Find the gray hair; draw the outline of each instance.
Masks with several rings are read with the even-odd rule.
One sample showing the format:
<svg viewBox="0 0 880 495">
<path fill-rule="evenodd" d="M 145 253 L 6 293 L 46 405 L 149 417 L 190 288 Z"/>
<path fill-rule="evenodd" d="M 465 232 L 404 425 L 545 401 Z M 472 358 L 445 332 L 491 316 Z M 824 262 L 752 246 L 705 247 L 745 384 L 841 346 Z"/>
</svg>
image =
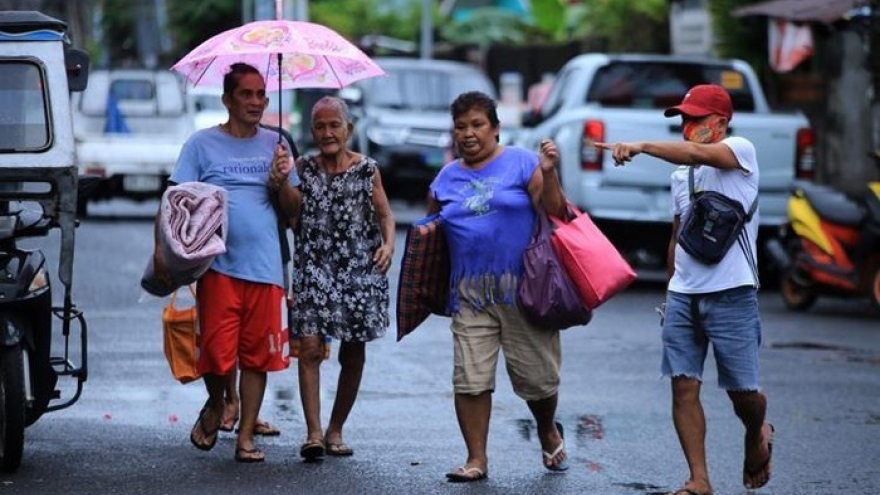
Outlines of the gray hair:
<svg viewBox="0 0 880 495">
<path fill-rule="evenodd" d="M 316 112 L 321 109 L 328 109 L 337 112 L 342 117 L 343 121 L 349 121 L 349 108 L 345 101 L 340 98 L 333 96 L 324 96 L 313 105 L 311 112 L 312 119 L 314 119 Z"/>
</svg>

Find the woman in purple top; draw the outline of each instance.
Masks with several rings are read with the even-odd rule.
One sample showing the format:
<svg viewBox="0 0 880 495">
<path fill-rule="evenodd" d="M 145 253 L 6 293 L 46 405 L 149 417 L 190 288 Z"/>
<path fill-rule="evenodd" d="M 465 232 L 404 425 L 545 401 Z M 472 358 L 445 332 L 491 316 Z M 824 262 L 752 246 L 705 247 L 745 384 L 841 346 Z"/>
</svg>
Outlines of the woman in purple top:
<svg viewBox="0 0 880 495">
<path fill-rule="evenodd" d="M 499 127 L 495 101 L 484 93 L 470 92 L 461 94 L 450 106 L 454 124 L 454 142 L 460 158 L 449 163 L 440 171 L 430 187 L 429 213 L 440 213 L 448 241 L 451 263 L 450 297 L 454 351 L 454 374 L 455 408 L 468 453 L 465 463 L 446 475 L 450 481 L 463 482 L 485 479 L 488 471 L 487 442 L 498 355 L 502 349 L 514 392 L 526 401 L 536 421 L 545 468 L 556 471 L 568 469 L 560 425 L 554 420 L 558 396 L 560 357 L 559 331 L 531 326 L 518 309 L 516 298 L 517 281 L 523 270 L 522 255 L 529 241 L 537 209 L 542 208 L 553 215 L 562 216 L 565 211 L 565 200 L 556 171 L 559 158 L 555 145 L 547 139 L 541 143 L 540 155 L 521 148 L 499 146 Z"/>
</svg>

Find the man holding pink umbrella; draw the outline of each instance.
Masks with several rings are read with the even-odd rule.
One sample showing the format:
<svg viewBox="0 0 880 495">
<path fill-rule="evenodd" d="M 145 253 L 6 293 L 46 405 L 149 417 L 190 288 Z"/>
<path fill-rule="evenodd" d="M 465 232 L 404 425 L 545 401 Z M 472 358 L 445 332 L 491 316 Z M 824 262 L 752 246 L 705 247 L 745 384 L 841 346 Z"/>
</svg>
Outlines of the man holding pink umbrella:
<svg viewBox="0 0 880 495">
<path fill-rule="evenodd" d="M 278 133 L 260 128 L 259 123 L 268 104 L 265 80 L 257 69 L 247 64 L 235 63 L 224 76 L 222 100 L 228 111 L 228 122 L 195 132 L 183 146 L 169 183 L 204 182 L 223 187 L 228 192 L 228 230 L 226 240 L 227 251 L 215 258 L 210 270 L 197 281 L 197 301 L 200 324 L 200 350 L 198 366 L 209 396 L 190 434 L 190 442 L 200 450 L 211 450 L 216 443 L 224 409 L 224 390 L 229 375 L 240 369 L 240 423 L 234 458 L 240 462 L 263 462 L 266 456 L 255 446 L 254 431 L 266 386 L 267 372 L 285 370 L 288 364 L 284 351 L 281 323 L 281 312 L 284 287 L 276 205 L 284 217 L 297 217 L 299 206 L 299 178 L 291 170 L 290 151 L 278 141 Z M 154 264 L 158 277 L 167 276 L 161 250 L 155 249 Z"/>
</svg>

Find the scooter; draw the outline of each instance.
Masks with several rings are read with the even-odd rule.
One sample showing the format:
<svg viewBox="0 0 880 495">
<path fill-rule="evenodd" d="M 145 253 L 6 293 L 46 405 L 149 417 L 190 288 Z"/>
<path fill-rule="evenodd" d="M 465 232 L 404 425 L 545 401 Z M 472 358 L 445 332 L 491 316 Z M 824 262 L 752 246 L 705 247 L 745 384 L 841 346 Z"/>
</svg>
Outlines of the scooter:
<svg viewBox="0 0 880 495">
<path fill-rule="evenodd" d="M 803 184 L 794 188 L 788 203 L 789 222 L 781 228 L 780 239 L 772 239 L 768 244 L 768 249 L 776 263 L 782 268 L 780 292 L 788 309 L 803 311 L 811 307 L 820 295 L 843 297 L 867 297 L 880 311 L 880 181 L 868 183 L 861 197 L 853 199 L 829 186 Z M 875 157 L 880 164 L 880 155 Z"/>
</svg>

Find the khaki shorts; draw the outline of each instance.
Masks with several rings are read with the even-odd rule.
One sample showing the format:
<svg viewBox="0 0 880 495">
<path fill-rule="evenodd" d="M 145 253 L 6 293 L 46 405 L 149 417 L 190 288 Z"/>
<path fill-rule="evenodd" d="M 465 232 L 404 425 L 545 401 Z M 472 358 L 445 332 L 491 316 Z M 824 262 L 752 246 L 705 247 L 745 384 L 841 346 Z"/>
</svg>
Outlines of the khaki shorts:
<svg viewBox="0 0 880 495">
<path fill-rule="evenodd" d="M 453 315 L 451 329 L 453 333 L 454 353 L 453 385 L 456 394 L 475 395 L 495 389 L 495 379 L 499 350 L 503 350 L 507 370 L 515 393 L 523 399 L 529 401 L 545 399 L 556 394 L 559 388 L 561 357 L 559 331 L 536 327 L 528 323 L 516 307 L 505 304 L 498 304 L 475 308 L 462 299 L 460 311 Z"/>
</svg>

